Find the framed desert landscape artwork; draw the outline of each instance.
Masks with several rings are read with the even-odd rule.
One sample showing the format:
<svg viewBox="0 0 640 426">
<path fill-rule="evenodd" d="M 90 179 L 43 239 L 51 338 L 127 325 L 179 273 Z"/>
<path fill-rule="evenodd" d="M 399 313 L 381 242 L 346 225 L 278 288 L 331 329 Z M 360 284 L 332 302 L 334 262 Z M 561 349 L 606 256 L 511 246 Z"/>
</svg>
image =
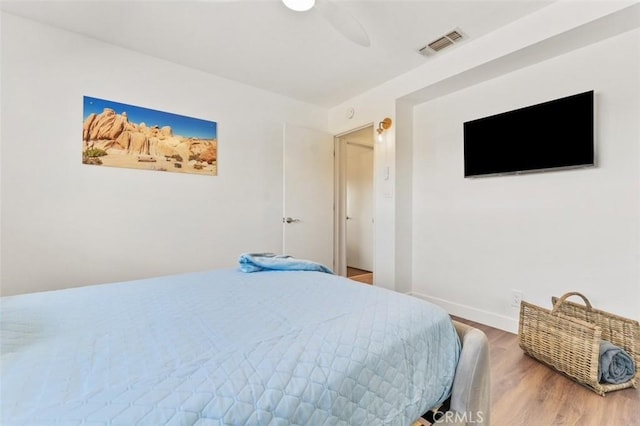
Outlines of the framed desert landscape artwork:
<svg viewBox="0 0 640 426">
<path fill-rule="evenodd" d="M 82 160 L 84 164 L 184 173 L 211 175 L 217 176 L 217 122 L 209 121 L 96 98 L 84 96 Z"/>
</svg>

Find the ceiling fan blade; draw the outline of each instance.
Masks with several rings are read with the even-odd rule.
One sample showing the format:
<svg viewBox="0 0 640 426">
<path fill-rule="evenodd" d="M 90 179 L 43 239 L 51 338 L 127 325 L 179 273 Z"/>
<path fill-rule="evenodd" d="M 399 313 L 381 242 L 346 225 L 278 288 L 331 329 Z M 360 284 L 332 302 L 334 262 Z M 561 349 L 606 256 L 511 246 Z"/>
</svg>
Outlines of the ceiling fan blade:
<svg viewBox="0 0 640 426">
<path fill-rule="evenodd" d="M 370 47 L 370 40 L 366 31 L 359 21 L 355 18 L 344 8 L 329 0 L 317 0 L 315 6 L 331 26 L 342 35 L 351 41 L 361 46 L 366 47 Z"/>
</svg>

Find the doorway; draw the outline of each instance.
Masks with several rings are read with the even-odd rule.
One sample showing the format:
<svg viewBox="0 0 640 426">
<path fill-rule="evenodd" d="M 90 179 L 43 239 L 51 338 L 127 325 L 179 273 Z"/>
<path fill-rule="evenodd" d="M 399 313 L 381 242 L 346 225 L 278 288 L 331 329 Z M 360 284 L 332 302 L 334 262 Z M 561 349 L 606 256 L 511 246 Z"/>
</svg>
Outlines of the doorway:
<svg viewBox="0 0 640 426">
<path fill-rule="evenodd" d="M 336 137 L 337 186 L 336 190 L 338 207 L 336 213 L 337 234 L 338 272 L 343 275 L 372 285 L 374 268 L 373 262 L 374 196 L 374 137 L 373 126 L 369 125 Z"/>
</svg>

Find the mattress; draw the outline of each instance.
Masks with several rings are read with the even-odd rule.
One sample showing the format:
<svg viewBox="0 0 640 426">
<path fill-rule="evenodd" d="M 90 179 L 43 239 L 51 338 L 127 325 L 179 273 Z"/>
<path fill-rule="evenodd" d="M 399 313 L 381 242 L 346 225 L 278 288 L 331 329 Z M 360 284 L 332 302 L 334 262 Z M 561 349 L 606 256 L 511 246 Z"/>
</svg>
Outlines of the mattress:
<svg viewBox="0 0 640 426">
<path fill-rule="evenodd" d="M 1 425 L 10 425 L 282 425 L 407 425 L 449 396 L 461 346 L 447 312 L 436 306 L 412 297 L 319 272 L 278 271 L 249 273 L 225 269 L 0 298 L 1 343 Z"/>
</svg>

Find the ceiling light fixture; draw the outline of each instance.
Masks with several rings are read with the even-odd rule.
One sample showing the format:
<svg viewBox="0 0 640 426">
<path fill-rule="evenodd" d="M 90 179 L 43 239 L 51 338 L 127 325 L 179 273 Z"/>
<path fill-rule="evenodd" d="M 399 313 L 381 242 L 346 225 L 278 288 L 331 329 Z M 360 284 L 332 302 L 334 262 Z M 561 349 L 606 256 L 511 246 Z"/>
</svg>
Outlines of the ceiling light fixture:
<svg viewBox="0 0 640 426">
<path fill-rule="evenodd" d="M 282 0 L 286 7 L 294 11 L 302 12 L 310 10 L 315 4 L 315 0 Z"/>
<path fill-rule="evenodd" d="M 378 128 L 376 130 L 378 134 L 377 138 L 378 142 L 382 142 L 382 138 L 383 132 L 391 128 L 392 124 L 392 119 L 388 117 L 387 117 L 382 120 L 384 121 L 379 122 Z"/>
</svg>

